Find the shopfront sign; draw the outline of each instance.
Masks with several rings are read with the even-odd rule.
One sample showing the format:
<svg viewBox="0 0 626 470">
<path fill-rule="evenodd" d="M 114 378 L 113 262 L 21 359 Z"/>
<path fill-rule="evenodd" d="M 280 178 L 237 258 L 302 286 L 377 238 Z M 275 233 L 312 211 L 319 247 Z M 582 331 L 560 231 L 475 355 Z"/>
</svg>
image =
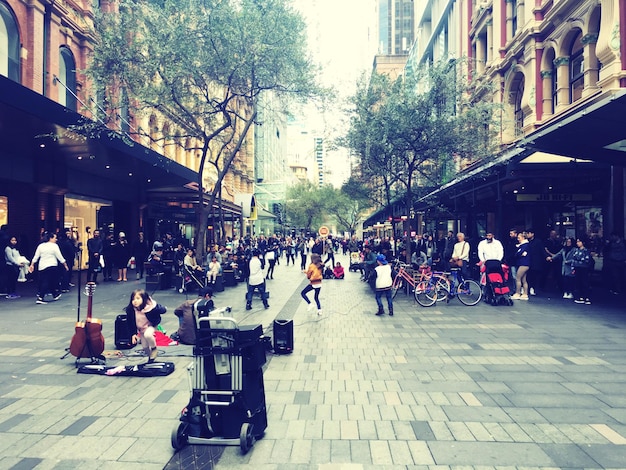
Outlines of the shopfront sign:
<svg viewBox="0 0 626 470">
<path fill-rule="evenodd" d="M 515 199 L 519 202 L 587 202 L 592 201 L 592 195 L 584 193 L 540 193 L 536 194 L 517 194 Z"/>
</svg>

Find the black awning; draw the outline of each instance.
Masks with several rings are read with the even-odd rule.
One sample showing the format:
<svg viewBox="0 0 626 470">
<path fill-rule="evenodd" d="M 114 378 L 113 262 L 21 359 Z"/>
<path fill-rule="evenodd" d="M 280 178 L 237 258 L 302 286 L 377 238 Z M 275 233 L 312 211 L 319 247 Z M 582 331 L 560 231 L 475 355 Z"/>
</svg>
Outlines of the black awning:
<svg viewBox="0 0 626 470">
<path fill-rule="evenodd" d="M 569 157 L 607 163 L 615 165 L 626 165 L 626 126 L 624 122 L 626 115 L 626 89 L 603 94 L 556 118 L 522 140 L 519 145 L 529 147 L 536 150 Z"/>
<path fill-rule="evenodd" d="M 123 182 L 131 181 L 140 188 L 151 188 L 165 186 L 180 186 L 197 180 L 197 173 L 160 154 L 137 143 L 119 133 L 111 131 L 105 132 L 96 138 L 73 138 L 64 131 L 79 123 L 85 118 L 42 95 L 0 75 L 0 137 L 3 155 L 13 155 L 17 158 L 32 159 L 35 165 L 41 161 L 61 163 L 81 174 Z"/>
</svg>

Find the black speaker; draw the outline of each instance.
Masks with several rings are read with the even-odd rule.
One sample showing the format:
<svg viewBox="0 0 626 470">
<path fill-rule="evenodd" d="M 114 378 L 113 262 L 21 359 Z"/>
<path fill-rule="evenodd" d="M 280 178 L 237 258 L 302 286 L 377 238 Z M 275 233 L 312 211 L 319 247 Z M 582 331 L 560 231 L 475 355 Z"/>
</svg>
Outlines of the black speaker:
<svg viewBox="0 0 626 470">
<path fill-rule="evenodd" d="M 289 354 L 293 352 L 293 320 L 275 320 L 273 324 L 274 348 L 274 354 Z"/>
</svg>

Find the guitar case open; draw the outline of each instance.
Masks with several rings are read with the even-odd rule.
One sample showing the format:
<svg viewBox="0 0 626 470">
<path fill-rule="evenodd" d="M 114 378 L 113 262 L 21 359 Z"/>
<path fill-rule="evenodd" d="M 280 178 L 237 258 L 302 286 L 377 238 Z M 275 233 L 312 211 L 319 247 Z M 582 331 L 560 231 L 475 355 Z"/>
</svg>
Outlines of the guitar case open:
<svg viewBox="0 0 626 470">
<path fill-rule="evenodd" d="M 171 362 L 155 362 L 132 365 L 109 366 L 90 364 L 81 366 L 77 369 L 77 373 L 116 376 L 152 377 L 159 376 L 166 376 L 171 374 L 175 369 L 175 364 Z"/>
</svg>

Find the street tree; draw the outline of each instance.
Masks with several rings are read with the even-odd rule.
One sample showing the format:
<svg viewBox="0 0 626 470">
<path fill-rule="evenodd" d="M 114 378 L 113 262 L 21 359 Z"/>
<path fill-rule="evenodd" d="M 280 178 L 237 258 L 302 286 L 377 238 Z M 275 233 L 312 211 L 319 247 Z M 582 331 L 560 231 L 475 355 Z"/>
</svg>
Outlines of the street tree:
<svg viewBox="0 0 626 470">
<path fill-rule="evenodd" d="M 360 158 L 360 173 L 362 180 L 368 181 L 372 191 L 381 193 L 385 204 L 401 198 L 406 216 L 413 213 L 416 200 L 444 182 L 447 169 L 452 165 L 458 167 L 462 161 L 474 161 L 492 153 L 495 112 L 494 105 L 484 102 L 469 102 L 468 82 L 460 77 L 456 62 L 444 61 L 419 70 L 413 75 L 401 77 L 394 81 L 389 76 L 373 73 L 369 82 L 361 81 L 353 98 L 354 114 L 346 139 L 348 145 Z M 405 231 L 417 230 L 409 218 Z M 410 248 L 406 254 L 410 258 Z"/>
<path fill-rule="evenodd" d="M 234 162 L 251 148 L 247 143 L 252 126 L 257 123 L 257 102 L 262 93 L 271 93 L 276 97 L 304 100 L 321 94 L 315 82 L 315 68 L 308 52 L 303 19 L 290 5 L 288 0 L 111 0 L 101 3 L 103 10 L 95 19 L 97 39 L 87 72 L 95 87 L 105 98 L 107 126 L 112 128 L 120 116 L 129 115 L 136 122 L 143 117 L 155 115 L 169 123 L 159 134 L 132 127 L 127 130 L 127 135 L 156 142 L 161 146 L 174 145 L 198 155 L 197 188 L 198 193 L 197 210 L 196 245 L 200 257 L 205 251 L 208 212 L 221 200 L 222 185 Z"/>
<path fill-rule="evenodd" d="M 318 186 L 307 180 L 305 180 L 289 187 L 286 194 L 286 201 L 284 207 L 287 221 L 290 225 L 299 229 L 303 229 L 307 232 L 315 231 L 324 223 L 324 202 L 323 193 Z"/>
</svg>

